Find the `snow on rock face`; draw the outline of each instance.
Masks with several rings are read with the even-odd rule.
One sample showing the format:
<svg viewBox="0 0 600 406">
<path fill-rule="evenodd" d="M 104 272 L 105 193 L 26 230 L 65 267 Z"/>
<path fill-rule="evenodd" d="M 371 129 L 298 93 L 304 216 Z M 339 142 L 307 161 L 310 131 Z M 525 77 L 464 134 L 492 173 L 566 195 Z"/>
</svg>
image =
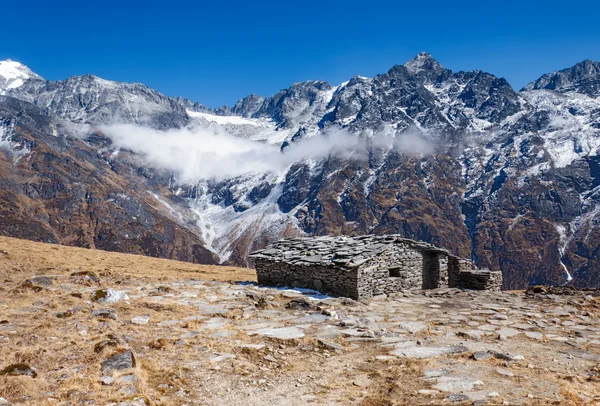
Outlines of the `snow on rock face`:
<svg viewBox="0 0 600 406">
<path fill-rule="evenodd" d="M 5 60 L 0 62 L 0 95 L 5 94 L 8 89 L 15 89 L 23 85 L 27 79 L 33 78 L 42 79 L 27 67 L 18 62 L 10 60 Z"/>
</svg>

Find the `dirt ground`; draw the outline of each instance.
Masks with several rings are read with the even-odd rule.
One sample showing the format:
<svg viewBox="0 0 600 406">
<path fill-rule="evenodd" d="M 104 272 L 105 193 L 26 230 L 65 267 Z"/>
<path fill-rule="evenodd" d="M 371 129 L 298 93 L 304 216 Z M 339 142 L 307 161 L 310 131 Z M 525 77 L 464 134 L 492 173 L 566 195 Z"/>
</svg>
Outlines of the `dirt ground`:
<svg viewBox="0 0 600 406">
<path fill-rule="evenodd" d="M 255 286 L 255 271 L 241 268 L 197 265 L 161 259 L 51 245 L 0 237 L 0 372 L 0 395 L 9 405 L 305 405 L 363 405 L 479 404 L 568 405 L 600 404 L 600 300 L 582 295 L 528 298 L 522 292 L 482 293 L 452 291 L 412 292 L 362 303 L 305 292 Z M 131 354 L 130 364 L 114 361 L 114 357 Z M 103 368 L 112 359 L 113 370 Z M 9 367 L 20 364 L 15 373 Z"/>
</svg>

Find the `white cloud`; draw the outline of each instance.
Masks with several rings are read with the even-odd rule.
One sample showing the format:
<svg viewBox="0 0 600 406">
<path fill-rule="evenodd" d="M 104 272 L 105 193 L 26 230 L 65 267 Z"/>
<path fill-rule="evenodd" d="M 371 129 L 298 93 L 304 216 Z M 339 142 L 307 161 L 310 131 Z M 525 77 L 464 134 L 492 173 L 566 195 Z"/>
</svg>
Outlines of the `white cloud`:
<svg viewBox="0 0 600 406">
<path fill-rule="evenodd" d="M 222 127 L 196 127 L 163 131 L 132 124 L 117 124 L 100 127 L 101 132 L 110 138 L 116 147 L 128 149 L 145 157 L 151 165 L 176 173 L 181 182 L 191 182 L 201 179 L 213 179 L 220 180 L 250 173 L 284 173 L 293 163 L 308 159 L 320 159 L 331 156 L 352 160 L 363 160 L 367 158 L 369 148 L 392 148 L 405 153 L 433 153 L 433 145 L 416 132 L 411 131 L 397 134 L 388 127 L 376 132 L 371 131 L 360 135 L 337 128 L 321 132 L 309 138 L 292 143 L 282 151 L 279 146 L 250 140 L 231 135 Z"/>
</svg>

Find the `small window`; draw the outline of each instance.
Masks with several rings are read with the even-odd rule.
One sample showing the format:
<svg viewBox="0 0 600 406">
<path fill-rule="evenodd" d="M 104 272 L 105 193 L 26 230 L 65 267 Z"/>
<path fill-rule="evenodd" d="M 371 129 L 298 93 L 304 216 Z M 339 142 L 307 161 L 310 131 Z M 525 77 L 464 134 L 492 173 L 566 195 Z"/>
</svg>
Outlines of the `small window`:
<svg viewBox="0 0 600 406">
<path fill-rule="evenodd" d="M 388 268 L 390 277 L 401 277 L 400 270 L 401 272 L 401 267 L 397 266 L 398 267 L 390 267 Z"/>
</svg>

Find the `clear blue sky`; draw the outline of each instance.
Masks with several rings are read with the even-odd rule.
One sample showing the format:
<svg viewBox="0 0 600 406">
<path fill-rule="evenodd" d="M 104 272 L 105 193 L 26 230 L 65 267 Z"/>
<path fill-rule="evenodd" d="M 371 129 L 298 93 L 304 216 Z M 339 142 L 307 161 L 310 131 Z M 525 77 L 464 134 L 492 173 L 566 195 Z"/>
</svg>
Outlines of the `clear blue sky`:
<svg viewBox="0 0 600 406">
<path fill-rule="evenodd" d="M 47 79 L 55 80 L 88 73 L 114 80 L 141 82 L 171 96 L 183 96 L 213 107 L 234 102 L 252 92 L 267 96 L 297 80 L 320 79 L 337 84 L 357 74 L 371 77 L 411 58 L 420 51 L 428 51 L 445 66 L 453 70 L 481 69 L 505 78 L 517 89 L 544 73 L 571 66 L 584 59 L 600 60 L 600 4 L 599 0 L 557 1 L 482 1 L 353 1 L 305 0 L 301 2 L 271 1 L 135 1 L 119 0 L 93 1 L 5 1 L 0 8 L 0 59 L 10 58 L 22 62 Z"/>
</svg>

